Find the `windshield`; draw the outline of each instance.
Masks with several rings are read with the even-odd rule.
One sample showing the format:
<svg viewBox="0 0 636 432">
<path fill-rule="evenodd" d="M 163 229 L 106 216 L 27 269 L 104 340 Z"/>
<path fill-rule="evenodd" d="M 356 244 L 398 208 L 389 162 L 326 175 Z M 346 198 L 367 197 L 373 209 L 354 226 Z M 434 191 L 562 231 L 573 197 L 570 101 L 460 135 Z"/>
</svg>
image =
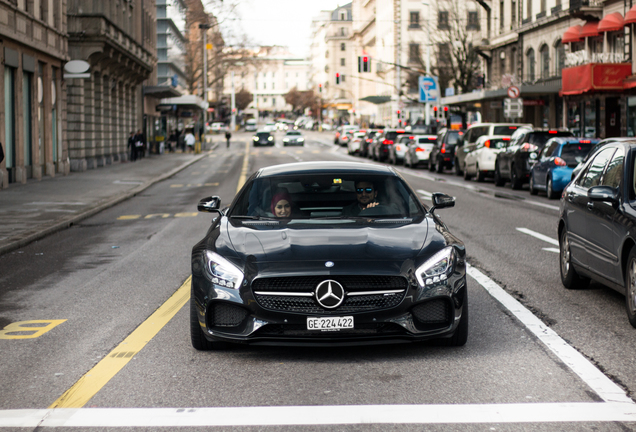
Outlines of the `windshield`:
<svg viewBox="0 0 636 432">
<path fill-rule="evenodd" d="M 575 165 L 584 160 L 586 156 L 590 151 L 594 145 L 590 143 L 571 143 L 564 146 L 561 151 L 561 158 L 569 165 Z"/>
<path fill-rule="evenodd" d="M 460 133 L 458 132 L 449 132 L 447 138 L 447 144 L 457 144 L 458 141 L 460 137 Z"/>
<path fill-rule="evenodd" d="M 270 136 L 270 133 L 268 132 L 257 132 L 256 136 L 257 135 L 260 138 L 266 138 Z"/>
<path fill-rule="evenodd" d="M 418 139 L 418 143 L 421 144 L 432 144 L 436 142 L 436 137 L 421 137 L 419 138 Z"/>
<path fill-rule="evenodd" d="M 493 135 L 504 135 L 509 136 L 513 134 L 519 127 L 517 126 L 495 126 L 494 128 Z"/>
<path fill-rule="evenodd" d="M 287 135 L 301 135 L 301 133 L 297 131 L 290 131 L 285 134 Z"/>
<path fill-rule="evenodd" d="M 258 219 L 274 219 L 278 218 L 305 223 L 329 220 L 346 220 L 353 221 L 361 219 L 412 218 L 424 214 L 425 210 L 410 188 L 403 180 L 396 176 L 344 174 L 334 175 L 300 175 L 256 178 L 245 187 L 235 201 L 228 214 L 231 219 L 241 220 Z M 276 209 L 286 207 L 290 210 L 288 214 L 278 214 Z"/>
<path fill-rule="evenodd" d="M 536 145 L 542 148 L 548 140 L 552 138 L 559 137 L 569 137 L 573 136 L 571 132 L 563 131 L 559 131 L 557 132 L 532 132 L 529 137 L 528 142 L 532 144 Z"/>
</svg>

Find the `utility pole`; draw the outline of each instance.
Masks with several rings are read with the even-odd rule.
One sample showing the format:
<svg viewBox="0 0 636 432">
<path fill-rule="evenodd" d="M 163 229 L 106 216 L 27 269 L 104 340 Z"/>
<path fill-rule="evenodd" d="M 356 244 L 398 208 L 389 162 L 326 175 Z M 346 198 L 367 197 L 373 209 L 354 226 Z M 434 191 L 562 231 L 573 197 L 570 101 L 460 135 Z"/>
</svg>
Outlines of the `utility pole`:
<svg viewBox="0 0 636 432">
<path fill-rule="evenodd" d="M 208 74 L 207 65 L 207 31 L 211 26 L 208 24 L 199 24 L 199 28 L 203 31 L 203 93 L 203 107 L 204 111 L 203 116 L 203 135 L 202 139 L 203 143 L 202 146 L 203 148 L 206 142 L 207 126 L 207 118 L 209 103 L 208 104 L 207 85 L 207 72 Z"/>
<path fill-rule="evenodd" d="M 230 129 L 233 133 L 234 132 L 236 128 L 236 123 L 235 110 L 236 112 L 235 103 L 235 93 L 234 76 L 234 72 L 232 69 L 231 74 L 231 118 Z"/>
</svg>

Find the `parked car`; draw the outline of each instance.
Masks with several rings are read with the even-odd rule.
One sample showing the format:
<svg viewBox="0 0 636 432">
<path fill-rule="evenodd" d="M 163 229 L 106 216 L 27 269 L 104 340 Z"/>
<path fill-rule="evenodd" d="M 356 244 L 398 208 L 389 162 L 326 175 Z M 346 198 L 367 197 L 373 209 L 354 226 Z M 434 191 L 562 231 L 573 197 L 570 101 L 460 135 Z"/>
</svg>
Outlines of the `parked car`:
<svg viewBox="0 0 636 432">
<path fill-rule="evenodd" d="M 252 118 L 253 119 L 250 119 L 246 120 L 245 125 L 245 131 L 248 132 L 253 132 L 257 131 L 257 120 Z"/>
<path fill-rule="evenodd" d="M 352 125 L 344 125 L 337 128 L 334 140 L 334 144 L 343 146 L 347 144 L 339 139 L 348 131 L 354 130 L 358 130 L 359 128 L 358 126 Z"/>
<path fill-rule="evenodd" d="M 288 130 L 283 138 L 283 145 L 286 146 L 291 145 L 295 145 L 304 146 L 305 139 L 304 138 L 301 132 L 296 130 Z"/>
<path fill-rule="evenodd" d="M 455 174 L 459 176 L 463 174 L 465 163 L 465 156 L 474 149 L 474 145 L 479 137 L 486 135 L 492 136 L 496 135 L 503 136 L 511 136 L 518 130 L 523 127 L 533 127 L 529 124 L 499 123 L 479 123 L 470 126 L 466 131 L 461 139 L 457 144 L 454 151 L 454 164 Z"/>
<path fill-rule="evenodd" d="M 522 186 L 529 181 L 530 172 L 532 165 L 536 162 L 539 152 L 543 149 L 545 144 L 550 138 L 563 137 L 573 137 L 572 133 L 567 130 L 545 129 L 534 129 L 525 127 L 520 129 L 512 135 L 511 140 L 503 151 L 497 155 L 495 170 L 495 185 L 502 186 L 508 181 L 510 181 L 512 189 L 521 189 Z"/>
<path fill-rule="evenodd" d="M 353 134 L 359 131 L 357 128 L 355 129 L 349 129 L 345 131 L 340 135 L 339 140 L 339 145 L 344 146 L 348 146 L 348 144 L 353 138 Z"/>
<path fill-rule="evenodd" d="M 429 171 L 436 171 L 441 174 L 446 168 L 450 169 L 453 168 L 455 147 L 460 140 L 464 133 L 462 130 L 448 129 L 444 128 L 438 133 L 435 145 L 431 151 L 429 166 Z"/>
<path fill-rule="evenodd" d="M 428 166 L 430 163 L 430 155 L 432 150 L 435 145 L 437 139 L 437 135 L 412 135 L 409 143 L 407 152 L 404 159 L 405 166 L 415 168 L 422 163 Z"/>
<path fill-rule="evenodd" d="M 485 178 L 494 175 L 494 171 L 496 155 L 503 150 L 505 144 L 511 140 L 510 136 L 494 135 L 483 135 L 477 139 L 475 144 L 468 146 L 464 146 L 464 148 L 470 147 L 472 149 L 465 155 L 465 164 L 463 172 L 465 180 L 469 180 L 475 175 L 477 182 L 483 182 Z"/>
<path fill-rule="evenodd" d="M 415 136 L 412 135 L 399 135 L 393 145 L 389 146 L 389 153 L 387 157 L 387 161 L 389 164 L 398 165 L 402 164 L 408 149 L 409 144 Z"/>
<path fill-rule="evenodd" d="M 258 131 L 253 137 L 253 146 L 275 146 L 275 138 L 272 132 L 266 131 Z"/>
<path fill-rule="evenodd" d="M 218 122 L 214 122 L 210 127 L 210 131 L 214 133 L 221 133 L 221 132 L 226 130 L 227 128 L 228 127 L 224 124 L 226 123 Z"/>
<path fill-rule="evenodd" d="M 366 131 L 360 131 L 352 133 L 352 138 L 348 140 L 347 146 L 348 154 L 359 154 L 361 149 L 362 143 L 366 138 Z"/>
<path fill-rule="evenodd" d="M 407 133 L 405 129 L 396 129 L 391 128 L 383 130 L 383 133 L 375 137 L 373 142 L 370 146 L 370 151 L 372 159 L 379 161 L 383 161 L 388 158 L 390 147 L 397 141 L 399 136 Z"/>
<path fill-rule="evenodd" d="M 560 254 L 560 272 L 563 285 L 569 289 L 583 288 L 593 279 L 625 295 L 625 304 L 628 320 L 632 326 L 636 328 L 636 232 L 633 228 L 636 224 L 636 210 L 634 206 L 634 196 L 635 172 L 633 168 L 633 162 L 636 155 L 636 140 L 609 143 L 595 152 L 572 182 L 566 187 L 561 197 L 558 230 Z"/>
<path fill-rule="evenodd" d="M 582 161 L 573 169 L 572 174 L 572 180 L 578 174 L 589 158 L 593 156 L 600 148 L 609 143 L 634 140 L 634 137 L 611 137 L 602 140 L 595 145 L 592 149 L 586 156 L 583 161 Z"/>
<path fill-rule="evenodd" d="M 297 163 L 261 168 L 248 179 L 228 209 L 221 210 L 220 197 L 206 197 L 199 202 L 198 211 L 216 213 L 208 232 L 192 249 L 191 262 L 192 273 L 189 324 L 192 346 L 197 350 L 222 349 L 228 343 L 279 345 L 348 345 L 415 342 L 433 339 L 450 346 L 464 346 L 468 337 L 468 304 L 466 278 L 466 252 L 464 244 L 450 232 L 433 210 L 454 206 L 454 198 L 437 192 L 432 195 L 433 207 L 427 208 L 403 178 L 390 167 L 382 165 L 330 161 Z M 361 208 L 363 203 L 379 202 L 375 207 Z"/>
<path fill-rule="evenodd" d="M 270 132 L 275 132 L 277 128 L 276 125 L 276 123 L 272 122 L 267 122 L 263 128 L 263 131 Z"/>
<path fill-rule="evenodd" d="M 360 156 L 365 157 L 370 157 L 369 152 L 369 148 L 372 143 L 377 136 L 383 133 L 383 129 L 367 129 L 367 134 L 365 138 L 361 143 Z"/>
<path fill-rule="evenodd" d="M 533 166 L 530 173 L 529 186 L 530 193 L 534 195 L 541 191 L 545 191 L 548 199 L 554 199 L 559 197 L 562 191 L 572 179 L 572 170 L 581 162 L 600 140 L 596 139 L 572 138 L 553 138 L 548 141 L 539 155 L 537 161 Z"/>
</svg>

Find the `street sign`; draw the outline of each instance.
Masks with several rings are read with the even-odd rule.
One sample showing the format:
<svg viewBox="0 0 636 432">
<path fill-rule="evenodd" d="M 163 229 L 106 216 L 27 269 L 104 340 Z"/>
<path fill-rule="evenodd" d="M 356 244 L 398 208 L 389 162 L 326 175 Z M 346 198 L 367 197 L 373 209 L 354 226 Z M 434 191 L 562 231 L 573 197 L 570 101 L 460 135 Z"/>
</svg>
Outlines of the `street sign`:
<svg viewBox="0 0 636 432">
<path fill-rule="evenodd" d="M 520 90 L 518 87 L 514 86 L 510 86 L 507 90 L 507 94 L 509 98 L 518 98 L 520 95 Z"/>
<path fill-rule="evenodd" d="M 418 82 L 419 86 L 419 101 L 423 103 L 438 102 L 439 87 L 437 81 L 437 77 L 431 77 L 419 76 Z"/>
<path fill-rule="evenodd" d="M 509 98 L 505 98 L 503 106 L 504 106 L 504 117 L 509 118 L 519 118 L 523 117 L 523 99 L 519 98 L 513 99 Z"/>
</svg>

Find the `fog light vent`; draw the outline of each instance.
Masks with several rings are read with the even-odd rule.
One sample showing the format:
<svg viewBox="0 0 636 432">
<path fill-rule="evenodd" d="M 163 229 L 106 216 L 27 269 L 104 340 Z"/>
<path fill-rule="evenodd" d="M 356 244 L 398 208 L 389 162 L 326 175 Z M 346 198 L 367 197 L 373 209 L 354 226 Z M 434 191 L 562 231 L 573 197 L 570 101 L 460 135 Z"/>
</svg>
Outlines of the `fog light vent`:
<svg viewBox="0 0 636 432">
<path fill-rule="evenodd" d="M 445 324 L 450 323 L 450 307 L 449 302 L 443 299 L 434 299 L 417 305 L 412 309 L 412 313 L 416 320 L 423 324 Z"/>
<path fill-rule="evenodd" d="M 216 303 L 211 306 L 209 312 L 209 321 L 212 327 L 235 327 L 241 324 L 244 319 L 248 315 L 248 311 L 240 307 L 225 303 Z"/>
</svg>

